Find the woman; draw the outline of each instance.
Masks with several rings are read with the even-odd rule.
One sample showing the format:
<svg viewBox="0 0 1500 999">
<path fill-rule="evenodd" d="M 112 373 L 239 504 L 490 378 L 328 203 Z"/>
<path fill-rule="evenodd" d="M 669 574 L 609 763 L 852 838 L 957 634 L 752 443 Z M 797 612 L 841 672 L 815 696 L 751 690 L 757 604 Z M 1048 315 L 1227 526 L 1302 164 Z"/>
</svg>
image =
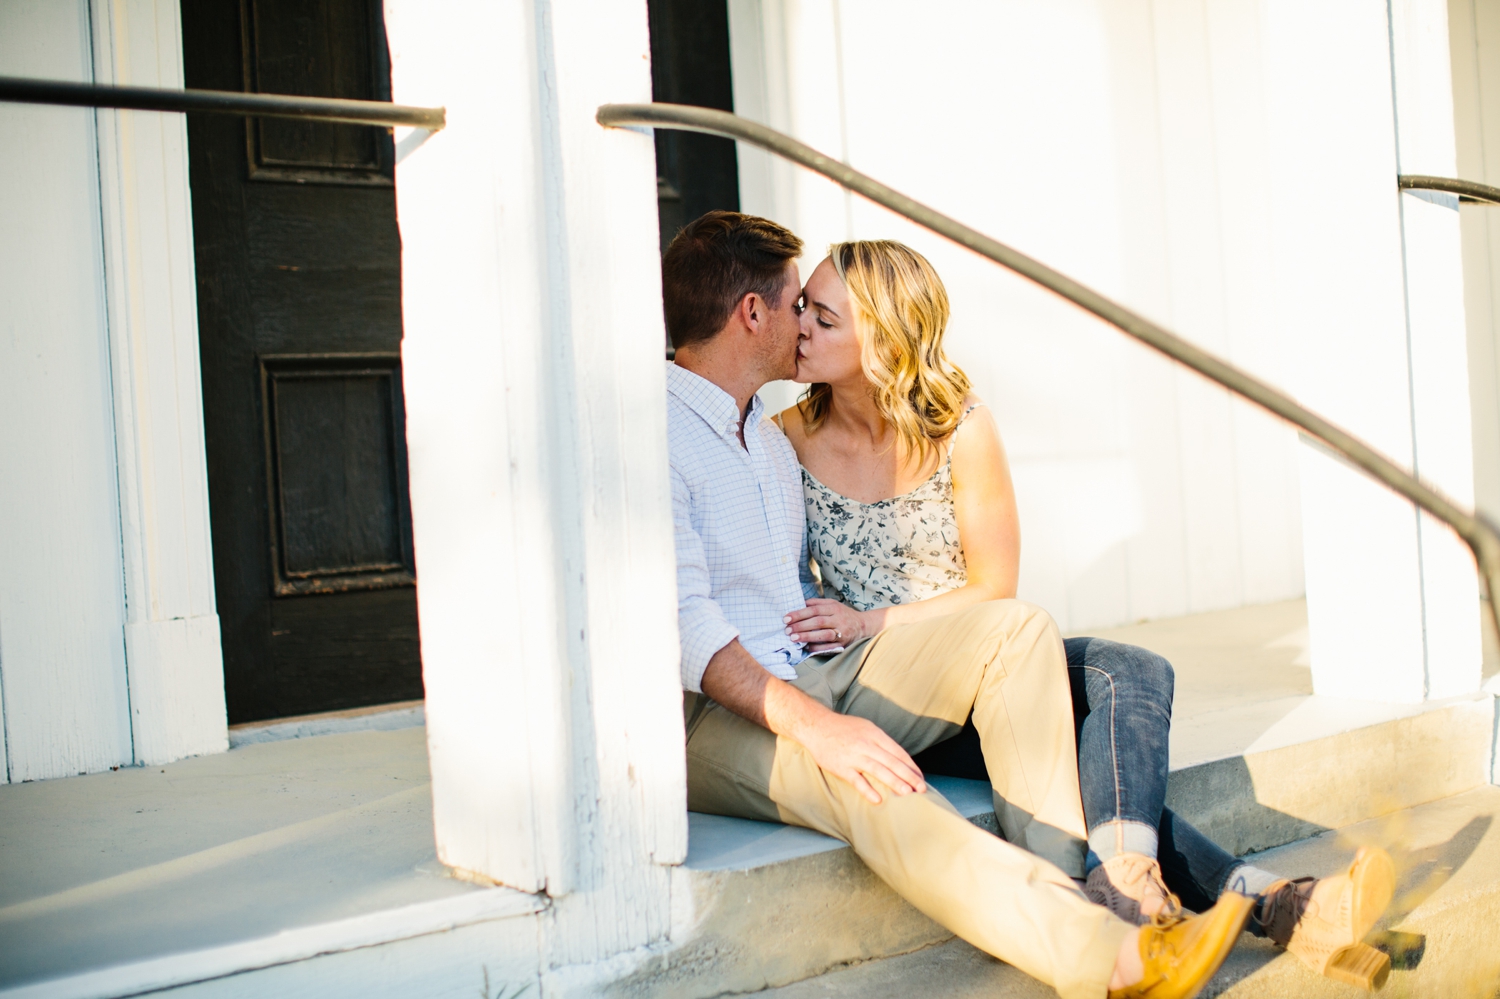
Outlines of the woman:
<svg viewBox="0 0 1500 999">
<path fill-rule="evenodd" d="M 1015 597 L 1020 545 L 1018 516 L 1005 451 L 994 419 L 961 370 L 946 359 L 941 345 L 950 310 L 941 280 L 923 256 L 893 240 L 837 243 L 809 278 L 803 295 L 797 381 L 811 384 L 801 400 L 777 418 L 801 460 L 810 546 L 826 595 L 787 617 L 788 633 L 815 652 L 832 651 L 899 624 L 952 613 L 982 601 Z M 1395 872 L 1384 850 L 1362 848 L 1347 873 L 1327 879 L 1288 880 L 1238 861 L 1165 807 L 1172 684 L 1171 665 L 1145 650 L 1084 637 L 1065 642 L 1079 734 L 1080 783 L 1089 835 L 1087 896 L 1137 924 L 1176 916 L 1179 896 L 1201 912 L 1229 888 L 1257 897 L 1251 930 L 1289 948 L 1317 972 L 1371 988 L 1384 980 L 1389 959 L 1359 942 L 1390 901 Z M 984 767 L 978 753 L 960 753 L 979 774 Z"/>
</svg>

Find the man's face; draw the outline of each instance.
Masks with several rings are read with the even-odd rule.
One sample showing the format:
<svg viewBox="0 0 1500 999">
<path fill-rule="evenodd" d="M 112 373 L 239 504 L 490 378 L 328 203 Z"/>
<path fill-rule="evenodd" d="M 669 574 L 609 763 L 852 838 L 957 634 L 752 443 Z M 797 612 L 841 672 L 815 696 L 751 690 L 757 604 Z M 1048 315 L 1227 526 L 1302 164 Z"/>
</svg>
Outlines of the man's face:
<svg viewBox="0 0 1500 999">
<path fill-rule="evenodd" d="M 800 277 L 795 261 L 789 261 L 786 267 L 779 306 L 773 309 L 766 303 L 768 312 L 764 340 L 767 381 L 788 379 L 795 376 L 797 369 L 797 349 L 801 331 L 799 307 L 800 293 Z"/>
</svg>

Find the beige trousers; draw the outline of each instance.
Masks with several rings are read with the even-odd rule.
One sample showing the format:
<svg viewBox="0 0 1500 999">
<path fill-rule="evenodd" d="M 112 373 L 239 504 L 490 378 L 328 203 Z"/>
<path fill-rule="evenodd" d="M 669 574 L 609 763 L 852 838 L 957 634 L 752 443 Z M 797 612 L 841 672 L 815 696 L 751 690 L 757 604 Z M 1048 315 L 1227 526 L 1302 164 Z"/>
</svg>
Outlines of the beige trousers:
<svg viewBox="0 0 1500 999">
<path fill-rule="evenodd" d="M 799 743 L 776 735 L 698 694 L 686 697 L 689 808 L 695 811 L 790 823 L 847 841 L 870 868 L 913 905 L 963 939 L 1055 988 L 1063 999 L 1104 997 L 1120 944 L 1133 928 L 1086 900 L 1070 877 L 1082 876 L 1086 834 L 1079 792 L 1072 712 L 1064 650 L 1057 629 L 1046 612 L 1018 600 L 987 602 L 956 614 L 891 629 L 834 657 L 813 657 L 798 666 L 797 688 L 837 711 L 870 719 L 913 754 L 955 733 L 973 710 L 1005 841 L 969 823 L 936 791 L 898 797 L 881 788 L 885 802 L 873 806 L 848 783 L 822 771 Z"/>
</svg>

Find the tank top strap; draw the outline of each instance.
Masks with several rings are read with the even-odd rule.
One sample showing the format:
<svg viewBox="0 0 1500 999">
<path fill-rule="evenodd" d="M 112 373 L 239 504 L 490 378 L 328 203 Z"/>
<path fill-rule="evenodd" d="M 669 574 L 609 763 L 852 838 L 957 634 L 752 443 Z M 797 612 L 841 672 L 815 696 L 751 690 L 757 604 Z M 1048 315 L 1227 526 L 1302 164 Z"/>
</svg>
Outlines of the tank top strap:
<svg viewBox="0 0 1500 999">
<path fill-rule="evenodd" d="M 969 407 L 961 416 L 949 436 L 945 447 L 946 453 L 944 460 L 946 465 L 951 465 L 952 447 L 953 438 L 971 413 L 976 409 L 986 404 L 981 402 Z"/>
<path fill-rule="evenodd" d="M 966 409 L 955 426 L 953 433 L 956 433 L 971 413 L 978 408 L 986 404 L 981 402 L 973 405 Z"/>
</svg>

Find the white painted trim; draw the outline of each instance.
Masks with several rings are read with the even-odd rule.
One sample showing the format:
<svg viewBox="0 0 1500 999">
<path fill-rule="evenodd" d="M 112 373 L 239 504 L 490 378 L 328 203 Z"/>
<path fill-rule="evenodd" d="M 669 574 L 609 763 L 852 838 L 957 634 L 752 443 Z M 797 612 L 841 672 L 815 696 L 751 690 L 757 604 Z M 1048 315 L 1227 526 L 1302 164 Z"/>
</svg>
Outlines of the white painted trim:
<svg viewBox="0 0 1500 999">
<path fill-rule="evenodd" d="M 199 358 L 185 116 L 99 109 L 97 119 L 106 294 L 113 383 L 126 612 L 125 639 L 135 763 L 152 764 L 228 748 L 219 622 L 215 612 Z M 101 83 L 174 88 L 183 86 L 179 9 L 171 0 L 92 0 L 95 77 Z"/>
<path fill-rule="evenodd" d="M 495 887 L 458 896 L 285 931 L 259 939 L 141 961 L 1 990 L 0 999 L 117 999 L 309 959 L 323 955 L 360 949 L 446 931 L 476 923 L 534 914 L 547 907 L 546 898 Z"/>
</svg>

